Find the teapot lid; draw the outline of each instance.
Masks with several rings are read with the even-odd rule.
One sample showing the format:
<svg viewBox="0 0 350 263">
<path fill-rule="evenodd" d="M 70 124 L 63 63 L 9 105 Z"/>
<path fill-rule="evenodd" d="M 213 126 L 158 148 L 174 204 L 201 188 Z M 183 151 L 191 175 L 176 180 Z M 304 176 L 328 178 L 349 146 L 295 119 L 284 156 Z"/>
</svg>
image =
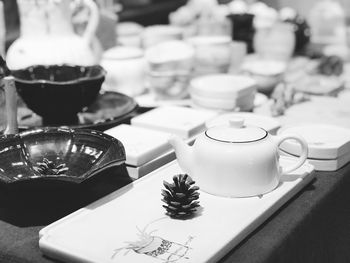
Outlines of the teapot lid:
<svg viewBox="0 0 350 263">
<path fill-rule="evenodd" d="M 209 129 L 204 134 L 211 139 L 216 140 L 221 142 L 234 143 L 243 143 L 252 142 L 260 140 L 264 138 L 268 135 L 267 131 L 261 128 L 252 126 L 244 126 L 244 118 L 233 118 L 229 120 L 229 125 L 220 126 L 216 126 Z"/>
</svg>

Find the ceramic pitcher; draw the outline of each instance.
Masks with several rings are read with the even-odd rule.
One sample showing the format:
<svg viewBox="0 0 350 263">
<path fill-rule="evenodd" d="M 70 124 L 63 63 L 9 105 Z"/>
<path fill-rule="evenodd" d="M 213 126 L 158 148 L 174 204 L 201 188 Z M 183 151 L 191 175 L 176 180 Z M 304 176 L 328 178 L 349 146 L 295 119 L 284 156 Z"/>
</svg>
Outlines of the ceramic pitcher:
<svg viewBox="0 0 350 263">
<path fill-rule="evenodd" d="M 10 69 L 18 69 L 37 64 L 45 65 L 60 64 L 65 63 L 79 65 L 90 65 L 98 63 L 98 56 L 93 49 L 92 45 L 99 19 L 99 15 L 97 5 L 91 0 L 82 0 L 82 3 L 89 9 L 90 17 L 85 30 L 82 36 L 75 34 L 72 23 L 72 3 L 75 1 L 65 0 L 18 0 L 21 24 L 21 36 L 9 48 L 6 59 Z"/>
</svg>

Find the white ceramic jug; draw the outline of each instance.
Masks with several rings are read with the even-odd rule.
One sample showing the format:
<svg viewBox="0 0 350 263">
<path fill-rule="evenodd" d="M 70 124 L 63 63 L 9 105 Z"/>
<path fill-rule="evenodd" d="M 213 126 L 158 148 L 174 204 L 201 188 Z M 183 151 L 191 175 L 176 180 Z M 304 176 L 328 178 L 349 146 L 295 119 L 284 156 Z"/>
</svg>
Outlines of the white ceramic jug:
<svg viewBox="0 0 350 263">
<path fill-rule="evenodd" d="M 75 34 L 72 23 L 72 12 L 71 7 L 72 1 L 68 0 L 18 0 L 21 24 L 21 36 L 10 47 L 7 53 L 6 60 L 10 69 L 18 69 L 38 64 L 43 65 L 61 64 L 90 65 L 98 63 L 98 56 L 92 47 L 92 43 L 99 20 L 99 14 L 97 6 L 92 0 L 82 0 L 82 3 L 90 10 L 90 18 L 82 36 Z"/>
</svg>

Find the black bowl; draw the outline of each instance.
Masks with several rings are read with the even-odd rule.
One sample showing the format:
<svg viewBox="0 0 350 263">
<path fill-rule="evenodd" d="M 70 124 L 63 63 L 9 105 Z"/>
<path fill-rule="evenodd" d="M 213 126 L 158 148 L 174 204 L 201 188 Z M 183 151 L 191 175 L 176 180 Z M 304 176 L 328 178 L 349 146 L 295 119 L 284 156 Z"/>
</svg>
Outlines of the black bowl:
<svg viewBox="0 0 350 263">
<path fill-rule="evenodd" d="M 69 125 L 78 123 L 77 113 L 94 102 L 99 93 L 102 84 L 105 78 L 106 72 L 100 65 L 88 66 L 58 65 L 43 66 L 45 65 L 37 65 L 22 69 L 13 71 L 12 73 L 15 79 L 16 87 L 19 94 L 27 106 L 34 112 L 43 118 L 44 125 L 50 126 L 55 125 Z"/>
<path fill-rule="evenodd" d="M 101 132 L 90 130 L 59 128 L 43 128 L 24 132 L 14 135 L 0 136 L 0 182 L 7 184 L 37 180 L 63 181 L 71 183 L 80 183 L 106 169 L 111 167 L 120 165 L 124 163 L 126 158 L 125 154 L 125 150 L 121 142 L 114 138 Z"/>
</svg>

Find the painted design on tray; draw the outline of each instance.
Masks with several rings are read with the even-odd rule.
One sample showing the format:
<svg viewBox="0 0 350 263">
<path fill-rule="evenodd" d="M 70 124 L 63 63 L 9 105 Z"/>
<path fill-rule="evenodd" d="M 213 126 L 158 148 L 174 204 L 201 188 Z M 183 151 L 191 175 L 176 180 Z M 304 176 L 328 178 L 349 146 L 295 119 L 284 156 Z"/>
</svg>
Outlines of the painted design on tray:
<svg viewBox="0 0 350 263">
<path fill-rule="evenodd" d="M 153 233 L 158 230 L 154 230 L 148 233 L 146 231 L 147 226 L 141 231 L 137 226 L 139 240 L 132 242 L 126 242 L 127 246 L 115 250 L 111 258 L 115 258 L 118 253 L 123 250 L 126 250 L 125 256 L 131 251 L 139 254 L 143 254 L 154 258 L 162 262 L 168 263 L 172 262 L 176 262 L 182 259 L 188 260 L 187 252 L 192 248 L 188 246 L 194 237 L 190 236 L 188 237 L 187 241 L 183 244 L 167 240 L 159 236 L 153 235 Z"/>
</svg>

